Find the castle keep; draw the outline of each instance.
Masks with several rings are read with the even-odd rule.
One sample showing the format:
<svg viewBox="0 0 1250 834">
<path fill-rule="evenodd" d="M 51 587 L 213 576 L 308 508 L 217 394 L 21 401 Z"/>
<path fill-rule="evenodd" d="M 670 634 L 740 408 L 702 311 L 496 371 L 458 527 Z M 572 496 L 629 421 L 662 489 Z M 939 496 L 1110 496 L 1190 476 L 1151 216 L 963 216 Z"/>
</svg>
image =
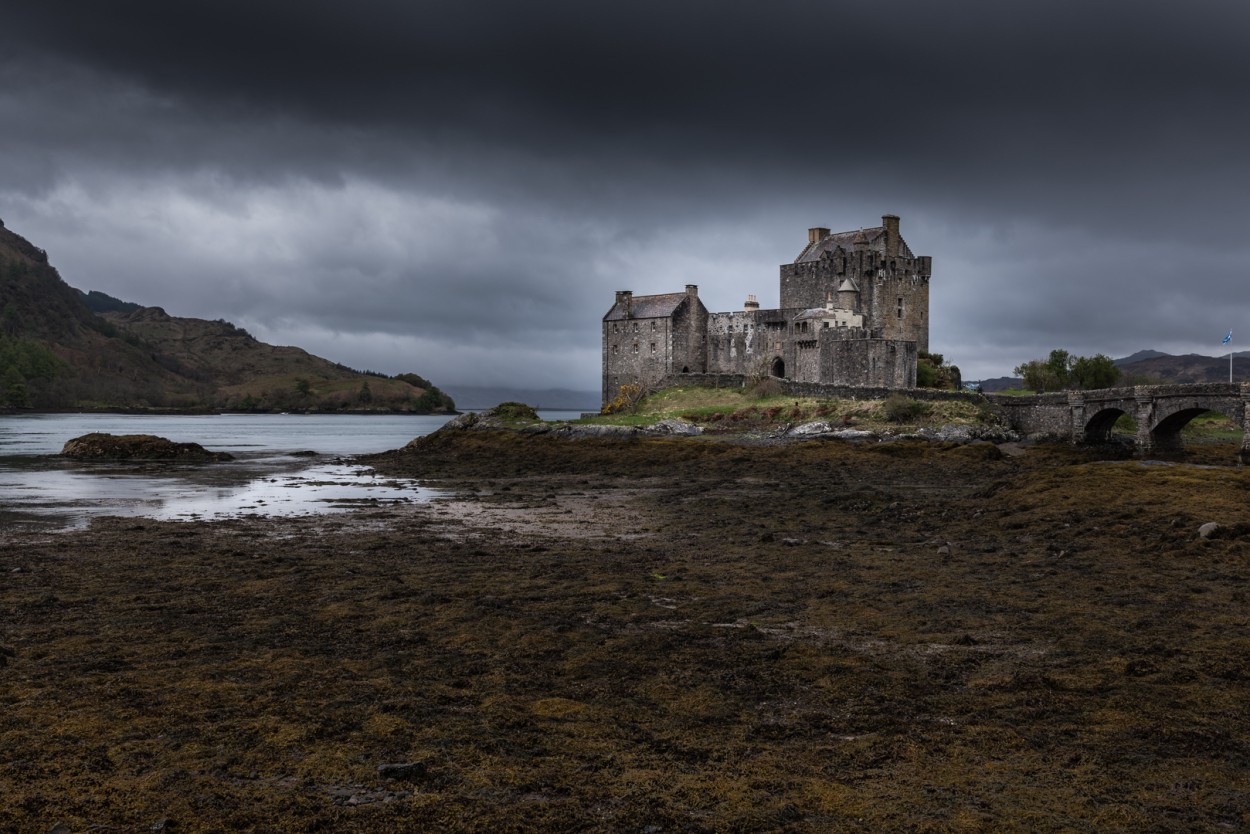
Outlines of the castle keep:
<svg viewBox="0 0 1250 834">
<path fill-rule="evenodd" d="M 687 285 L 684 292 L 635 297 L 631 291 L 617 291 L 614 305 L 603 318 L 603 402 L 610 402 L 623 384 L 654 385 L 666 376 L 683 373 L 768 374 L 797 381 L 841 385 L 904 388 L 916 386 L 917 351 L 928 351 L 928 299 L 931 257 L 914 255 L 900 235 L 898 216 L 884 215 L 881 226 L 832 234 L 828 228 L 809 228 L 807 244 L 793 262 L 780 266 L 780 308 L 761 310 L 754 294 L 748 297 L 741 311 L 710 314 L 699 298 L 697 285 Z"/>
</svg>

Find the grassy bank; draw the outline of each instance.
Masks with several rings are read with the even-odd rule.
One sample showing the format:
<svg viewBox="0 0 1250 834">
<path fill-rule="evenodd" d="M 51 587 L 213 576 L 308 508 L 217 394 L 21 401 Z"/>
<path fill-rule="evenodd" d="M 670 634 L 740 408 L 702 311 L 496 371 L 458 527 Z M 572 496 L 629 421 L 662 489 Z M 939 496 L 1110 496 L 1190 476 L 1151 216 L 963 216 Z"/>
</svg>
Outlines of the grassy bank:
<svg viewBox="0 0 1250 834">
<path fill-rule="evenodd" d="M 740 430 L 819 420 L 850 428 L 877 429 L 885 428 L 900 429 L 983 422 L 994 419 L 991 410 L 972 402 L 958 401 L 922 402 L 908 399 L 903 395 L 894 398 L 897 413 L 892 414 L 888 400 L 846 400 L 797 397 L 780 394 L 759 395 L 740 389 L 682 387 L 666 389 L 644 397 L 628 410 L 583 421 L 600 424 L 623 425 L 649 425 L 664 419 L 684 419 L 710 430 Z"/>
</svg>

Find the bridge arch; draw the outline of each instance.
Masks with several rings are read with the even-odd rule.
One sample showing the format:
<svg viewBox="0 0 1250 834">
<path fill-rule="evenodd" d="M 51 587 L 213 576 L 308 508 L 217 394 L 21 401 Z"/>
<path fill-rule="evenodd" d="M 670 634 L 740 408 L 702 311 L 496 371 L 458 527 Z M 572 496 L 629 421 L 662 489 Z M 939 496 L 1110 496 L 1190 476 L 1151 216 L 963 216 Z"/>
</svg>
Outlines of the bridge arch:
<svg viewBox="0 0 1250 834">
<path fill-rule="evenodd" d="M 1121 404 L 1114 404 L 1100 409 L 1088 418 L 1084 426 L 1084 440 L 1088 443 L 1104 443 L 1110 440 L 1114 426 L 1121 416 L 1128 414 L 1133 415 Z"/>
<path fill-rule="evenodd" d="M 1129 414 L 1136 423 L 1136 443 L 1139 454 L 1180 449 L 1182 445 L 1180 431 L 1195 418 L 1209 412 L 1223 415 L 1242 428 L 1244 435 L 1243 446 L 1250 450 L 1250 429 L 1247 425 L 1247 411 L 1250 406 L 1250 385 L 1207 384 L 1147 386 L 1075 393 L 1068 395 L 1073 419 L 1073 439 L 1093 443 L 1105 442 L 1110 439 L 1113 426 L 1122 414 Z"/>
<path fill-rule="evenodd" d="M 1174 405 L 1170 408 L 1160 408 L 1156 410 L 1154 425 L 1149 428 L 1150 446 L 1156 450 L 1179 449 L 1182 445 L 1180 434 L 1181 430 L 1196 417 L 1206 413 L 1214 413 L 1221 414 L 1236 423 L 1241 423 L 1243 415 L 1227 413 L 1235 409 L 1220 406 L 1219 401 L 1207 404 Z"/>
</svg>

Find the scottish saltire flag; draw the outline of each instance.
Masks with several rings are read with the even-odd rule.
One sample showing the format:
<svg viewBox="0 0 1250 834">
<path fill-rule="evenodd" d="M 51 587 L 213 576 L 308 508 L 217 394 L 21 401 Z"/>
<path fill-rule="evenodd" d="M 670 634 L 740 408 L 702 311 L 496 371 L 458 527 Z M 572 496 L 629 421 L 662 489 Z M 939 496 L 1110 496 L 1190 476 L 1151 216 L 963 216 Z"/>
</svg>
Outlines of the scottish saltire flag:
<svg viewBox="0 0 1250 834">
<path fill-rule="evenodd" d="M 1232 330 L 1230 330 L 1226 336 L 1222 339 L 1222 344 L 1227 344 L 1231 341 L 1232 335 Z"/>
</svg>

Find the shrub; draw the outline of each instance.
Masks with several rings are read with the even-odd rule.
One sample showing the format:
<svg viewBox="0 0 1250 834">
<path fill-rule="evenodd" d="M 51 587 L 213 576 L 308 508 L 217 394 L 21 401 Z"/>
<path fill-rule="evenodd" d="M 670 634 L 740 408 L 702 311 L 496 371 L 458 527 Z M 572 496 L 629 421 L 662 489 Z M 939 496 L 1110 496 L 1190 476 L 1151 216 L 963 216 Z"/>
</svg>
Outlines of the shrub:
<svg viewBox="0 0 1250 834">
<path fill-rule="evenodd" d="M 764 399 L 781 395 L 783 392 L 783 387 L 778 379 L 770 376 L 762 379 L 755 383 L 750 390 L 750 396 L 755 399 Z"/>
<path fill-rule="evenodd" d="M 535 410 L 527 404 L 519 402 L 504 402 L 491 409 L 491 415 L 506 420 L 527 420 L 534 421 L 539 419 Z"/>
<path fill-rule="evenodd" d="M 634 410 L 634 409 L 647 393 L 642 386 L 635 384 L 624 384 L 619 387 L 617 396 L 602 408 L 600 414 L 607 415 Z"/>
<path fill-rule="evenodd" d="M 906 423 L 929 412 L 931 408 L 928 404 L 911 399 L 900 394 L 892 394 L 883 403 L 882 410 L 887 420 L 896 423 Z"/>
</svg>

